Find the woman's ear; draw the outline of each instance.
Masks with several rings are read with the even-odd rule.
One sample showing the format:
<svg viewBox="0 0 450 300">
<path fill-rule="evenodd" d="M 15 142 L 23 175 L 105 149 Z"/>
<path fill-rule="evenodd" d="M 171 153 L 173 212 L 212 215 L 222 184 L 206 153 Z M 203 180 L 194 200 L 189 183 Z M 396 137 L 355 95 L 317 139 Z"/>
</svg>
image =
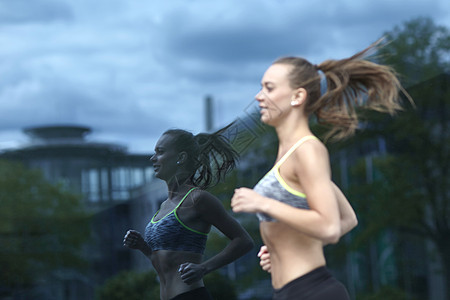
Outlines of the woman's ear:
<svg viewBox="0 0 450 300">
<path fill-rule="evenodd" d="M 187 152 L 183 151 L 178 154 L 177 164 L 181 165 L 182 164 L 186 162 L 188 156 Z"/>
<path fill-rule="evenodd" d="M 291 106 L 295 107 L 298 106 L 302 105 L 306 100 L 307 96 L 307 92 L 306 89 L 302 88 L 299 88 L 294 91 L 294 92 L 291 99 Z"/>
</svg>

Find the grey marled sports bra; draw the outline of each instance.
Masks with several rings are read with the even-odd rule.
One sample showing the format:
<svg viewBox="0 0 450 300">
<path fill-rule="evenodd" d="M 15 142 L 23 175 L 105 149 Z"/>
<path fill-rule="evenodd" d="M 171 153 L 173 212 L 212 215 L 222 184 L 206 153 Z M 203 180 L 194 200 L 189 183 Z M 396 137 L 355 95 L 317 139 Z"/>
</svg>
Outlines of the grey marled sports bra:
<svg viewBox="0 0 450 300">
<path fill-rule="evenodd" d="M 311 139 L 318 139 L 314 136 L 310 135 L 302 138 L 292 146 L 289 150 L 274 166 L 254 187 L 254 191 L 265 197 L 271 198 L 290 205 L 297 208 L 310 209 L 306 199 L 306 195 L 292 188 L 284 181 L 279 172 L 279 168 L 290 155 L 304 142 Z M 257 216 L 260 222 L 266 221 L 267 222 L 277 222 L 277 220 L 263 213 L 258 213 Z"/>
</svg>

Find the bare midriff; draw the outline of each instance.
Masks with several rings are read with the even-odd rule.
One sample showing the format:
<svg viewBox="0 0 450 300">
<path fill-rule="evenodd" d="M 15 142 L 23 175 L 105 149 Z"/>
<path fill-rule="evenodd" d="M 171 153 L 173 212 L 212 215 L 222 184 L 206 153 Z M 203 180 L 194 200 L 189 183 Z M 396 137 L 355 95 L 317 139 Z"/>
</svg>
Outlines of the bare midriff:
<svg viewBox="0 0 450 300">
<path fill-rule="evenodd" d="M 326 262 L 323 252 L 323 245 L 322 241 L 318 240 L 299 232 L 292 228 L 282 223 L 276 222 L 260 222 L 260 228 L 261 236 L 270 253 L 271 267 L 271 275 L 273 288 L 277 289 L 319 267 L 325 266 Z"/>
<path fill-rule="evenodd" d="M 189 252 L 179 251 L 159 250 L 152 253 L 151 258 L 152 263 L 158 274 L 160 281 L 161 300 L 168 300 L 182 293 L 190 291 L 204 286 L 202 279 L 189 285 L 183 282 L 178 271 L 181 264 L 186 263 L 193 263 L 198 264 L 202 262 L 203 254 Z"/>
</svg>

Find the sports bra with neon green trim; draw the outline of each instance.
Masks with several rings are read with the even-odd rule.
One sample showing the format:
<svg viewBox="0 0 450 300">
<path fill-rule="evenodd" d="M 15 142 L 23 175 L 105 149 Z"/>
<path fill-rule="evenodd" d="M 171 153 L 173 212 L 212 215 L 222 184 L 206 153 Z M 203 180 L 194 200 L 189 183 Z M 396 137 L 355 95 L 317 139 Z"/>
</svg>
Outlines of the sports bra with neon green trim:
<svg viewBox="0 0 450 300">
<path fill-rule="evenodd" d="M 312 139 L 318 139 L 314 136 L 310 135 L 302 138 L 291 147 L 288 151 L 260 181 L 256 185 L 254 189 L 256 192 L 263 196 L 277 200 L 297 208 L 310 209 L 306 199 L 306 195 L 292 188 L 284 181 L 279 172 L 279 168 L 290 155 L 302 144 L 306 141 Z M 257 216 L 260 222 L 277 222 L 277 220 L 266 214 L 261 213 L 257 213 Z"/>
<path fill-rule="evenodd" d="M 187 226 L 181 221 L 177 214 L 178 207 L 182 204 L 185 199 L 195 188 L 191 188 L 186 194 L 175 208 L 165 216 L 158 221 L 154 221 L 155 216 L 160 212 L 158 210 L 146 227 L 145 232 L 145 240 L 152 250 L 153 251 L 161 250 L 184 251 L 204 254 L 205 248 L 208 234 L 198 231 Z"/>
</svg>

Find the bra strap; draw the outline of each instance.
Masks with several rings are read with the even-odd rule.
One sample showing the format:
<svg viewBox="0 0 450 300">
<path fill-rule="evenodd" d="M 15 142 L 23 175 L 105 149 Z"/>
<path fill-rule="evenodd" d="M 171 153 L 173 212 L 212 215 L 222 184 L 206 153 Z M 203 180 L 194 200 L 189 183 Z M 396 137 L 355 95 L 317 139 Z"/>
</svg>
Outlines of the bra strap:
<svg viewBox="0 0 450 300">
<path fill-rule="evenodd" d="M 167 216 L 173 212 L 175 212 L 177 209 L 182 203 L 185 199 L 193 190 L 197 188 L 198 187 L 194 187 L 189 190 L 178 204 L 173 210 L 168 213 L 163 217 L 157 221 L 154 221 L 154 219 L 158 213 L 159 213 L 160 209 L 154 214 L 151 220 L 152 223 L 156 223 L 163 219 Z"/>
<path fill-rule="evenodd" d="M 185 195 L 179 203 L 175 208 L 174 211 L 182 204 L 187 196 L 195 189 L 197 189 L 197 187 L 194 187 L 190 189 Z"/>
<path fill-rule="evenodd" d="M 306 141 L 312 139 L 318 140 L 318 138 L 312 135 L 307 135 L 309 136 L 305 136 L 295 143 L 283 156 L 276 164 L 276 166 L 280 166 L 298 147 Z"/>
</svg>

